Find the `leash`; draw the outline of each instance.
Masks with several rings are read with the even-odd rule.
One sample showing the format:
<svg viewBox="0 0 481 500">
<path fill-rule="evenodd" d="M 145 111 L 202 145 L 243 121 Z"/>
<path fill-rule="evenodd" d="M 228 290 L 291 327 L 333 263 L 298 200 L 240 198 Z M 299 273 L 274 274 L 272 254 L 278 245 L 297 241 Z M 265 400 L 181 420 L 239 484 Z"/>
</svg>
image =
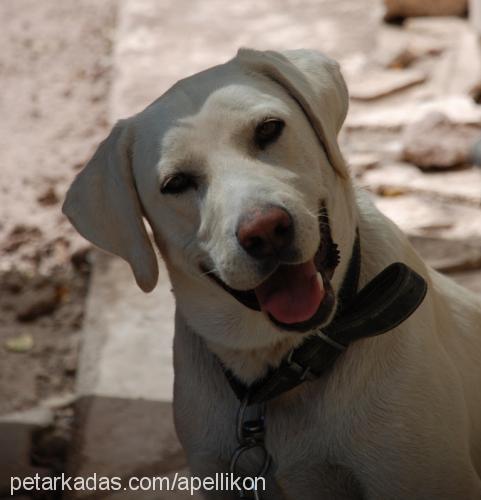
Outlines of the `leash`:
<svg viewBox="0 0 481 500">
<path fill-rule="evenodd" d="M 237 420 L 237 435 L 239 446 L 234 452 L 231 462 L 231 473 L 238 474 L 237 466 L 239 458 L 250 448 L 259 448 L 265 455 L 264 464 L 259 474 L 261 478 L 266 474 L 271 463 L 271 459 L 264 445 L 265 427 L 265 406 L 268 401 L 294 388 L 307 381 L 317 379 L 326 374 L 352 342 L 365 338 L 381 335 L 395 328 L 411 316 L 421 304 L 427 292 L 427 284 L 423 278 L 408 266 L 400 262 L 396 262 L 390 265 L 372 279 L 361 291 L 357 292 L 361 262 L 360 239 L 357 233 L 348 269 L 339 294 L 339 306 L 335 316 L 329 324 L 311 335 L 298 347 L 290 352 L 277 368 L 270 370 L 266 376 L 249 386 L 244 385 L 232 372 L 222 367 L 232 389 L 241 403 Z M 243 421 L 247 407 L 256 407 L 259 415 L 255 421 Z M 249 498 L 260 499 L 259 492 L 252 492 L 256 496 L 240 496 L 240 498 Z M 257 429 L 252 433 L 251 425 Z M 245 495 L 249 492 L 241 492 Z"/>
</svg>

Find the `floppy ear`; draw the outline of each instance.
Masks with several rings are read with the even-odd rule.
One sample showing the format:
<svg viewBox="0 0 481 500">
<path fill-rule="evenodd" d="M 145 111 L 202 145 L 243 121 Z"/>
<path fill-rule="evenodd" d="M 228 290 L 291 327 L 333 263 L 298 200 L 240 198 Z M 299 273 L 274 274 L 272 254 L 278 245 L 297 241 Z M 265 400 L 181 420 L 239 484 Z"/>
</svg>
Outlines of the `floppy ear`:
<svg viewBox="0 0 481 500">
<path fill-rule="evenodd" d="M 314 50 L 295 50 L 282 52 L 268 51 L 260 51 L 249 49 L 240 49 L 237 55 L 240 64 L 249 70 L 262 74 L 284 87 L 300 106 L 310 122 L 326 152 L 329 160 L 336 172 L 343 178 L 348 178 L 348 170 L 340 150 L 337 139 L 338 134 L 347 114 L 348 104 L 348 91 L 337 62 Z"/>
<path fill-rule="evenodd" d="M 130 264 L 137 283 L 141 289 L 147 292 L 152 290 L 156 285 L 158 276 L 158 265 L 156 256 L 143 222 L 141 205 L 138 198 L 132 171 L 129 147 L 132 142 L 132 134 L 127 120 L 121 120 L 113 129 L 108 137 L 100 145 L 92 158 L 78 175 L 68 191 L 62 210 L 80 234 L 105 251 L 118 255 Z"/>
</svg>

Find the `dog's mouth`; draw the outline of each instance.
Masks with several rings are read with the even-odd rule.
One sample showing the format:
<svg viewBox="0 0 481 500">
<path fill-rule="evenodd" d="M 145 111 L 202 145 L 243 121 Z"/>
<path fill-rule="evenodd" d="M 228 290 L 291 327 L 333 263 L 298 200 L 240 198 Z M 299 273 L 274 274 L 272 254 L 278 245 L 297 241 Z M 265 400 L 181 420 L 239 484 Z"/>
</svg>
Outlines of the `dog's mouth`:
<svg viewBox="0 0 481 500">
<path fill-rule="evenodd" d="M 330 280 L 339 261 L 339 253 L 336 245 L 332 240 L 328 218 L 327 211 L 324 206 L 319 213 L 319 226 L 321 237 L 321 242 L 314 257 L 300 264 L 279 264 L 275 270 L 259 285 L 255 288 L 250 290 L 237 290 L 229 286 L 214 273 L 208 270 L 207 266 L 201 264 L 201 270 L 228 293 L 245 306 L 256 311 L 263 311 L 275 325 L 284 330 L 304 332 L 321 326 L 330 316 L 335 304 L 335 298 Z"/>
</svg>

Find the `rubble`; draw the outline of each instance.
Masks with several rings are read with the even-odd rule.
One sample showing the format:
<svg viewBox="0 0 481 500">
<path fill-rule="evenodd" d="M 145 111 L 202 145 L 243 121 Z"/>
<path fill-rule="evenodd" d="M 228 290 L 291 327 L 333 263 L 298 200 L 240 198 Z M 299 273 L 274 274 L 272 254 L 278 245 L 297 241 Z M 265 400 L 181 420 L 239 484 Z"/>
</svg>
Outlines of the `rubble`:
<svg viewBox="0 0 481 500">
<path fill-rule="evenodd" d="M 481 250 L 481 210 L 475 206 L 466 206 L 459 202 L 433 197 L 433 195 L 420 192 L 406 191 L 395 196 L 383 197 L 385 196 L 374 195 L 374 200 L 378 208 L 401 228 L 407 235 L 428 238 L 435 238 L 441 241 L 458 241 L 469 245 L 473 244 Z"/>
<path fill-rule="evenodd" d="M 0 496 L 7 495 L 10 493 L 10 481 L 13 476 L 24 478 L 23 477 L 32 476 L 37 473 L 42 476 L 50 473 L 47 469 L 40 467 L 31 464 L 31 449 L 34 434 L 40 430 L 45 429 L 52 425 L 54 418 L 53 413 L 45 408 L 36 407 L 22 412 L 17 412 L 0 416 Z"/>
<path fill-rule="evenodd" d="M 481 170 L 473 167 L 456 171 L 439 171 L 426 174 L 411 164 L 399 162 L 390 162 L 379 168 L 365 171 L 361 179 L 360 184 L 365 186 L 374 192 L 378 192 L 382 188 L 391 187 L 401 188 L 410 193 L 421 193 L 446 201 L 454 201 L 479 209 L 481 205 Z"/>
<path fill-rule="evenodd" d="M 428 58 L 434 58 L 440 56 L 446 49 L 446 44 L 441 40 L 432 40 L 421 35 L 417 36 L 413 35 L 409 36 L 404 36 L 400 38 L 395 36 L 396 32 L 401 31 L 402 35 L 406 35 L 405 31 L 398 28 L 391 33 L 384 28 L 381 32 L 379 43 L 379 47 L 374 57 L 375 61 L 383 67 L 393 69 L 404 69 L 414 66 L 415 64 Z"/>
<path fill-rule="evenodd" d="M 393 132 L 400 131 L 407 125 L 420 120 L 431 112 L 439 112 L 445 114 L 453 124 L 472 125 L 477 126 L 481 125 L 481 106 L 477 105 L 469 95 L 450 95 L 428 99 L 412 99 L 402 105 L 395 103 L 370 108 L 354 109 L 348 116 L 346 122 L 346 128 L 351 131 L 368 130 L 385 130 Z"/>
<path fill-rule="evenodd" d="M 437 65 L 433 70 L 432 74 L 433 82 L 432 90 L 439 96 L 446 95 L 464 95 L 476 102 L 476 89 L 481 86 L 481 40 L 473 31 L 464 29 L 452 44 L 451 48 L 443 53 Z"/>
<path fill-rule="evenodd" d="M 474 145 L 471 151 L 471 160 L 474 165 L 481 166 L 481 135 L 480 133 L 480 137 Z"/>
<path fill-rule="evenodd" d="M 478 241 L 462 240 L 455 239 L 453 240 L 435 237 L 414 235 L 410 237 L 411 242 L 425 260 L 435 269 L 444 273 L 450 273 L 471 270 L 481 269 L 481 248 Z"/>
<path fill-rule="evenodd" d="M 478 0 L 469 0 L 469 8 L 470 20 L 473 27 L 478 35 L 481 36 L 481 2 Z"/>
<path fill-rule="evenodd" d="M 378 166 L 380 161 L 380 156 L 373 153 L 366 153 L 358 152 L 347 155 L 347 162 L 354 177 L 358 177 L 362 175 L 366 170 L 372 169 Z"/>
<path fill-rule="evenodd" d="M 423 16 L 462 16 L 466 14 L 467 10 L 467 0 L 384 0 L 386 10 L 385 15 L 385 20 L 394 20 L 400 18 Z"/>
<path fill-rule="evenodd" d="M 367 72 L 367 74 L 358 80 L 351 83 L 349 91 L 351 99 L 357 100 L 368 101 L 386 96 L 424 82 L 427 78 L 425 73 L 417 70 L 403 70 L 388 69 L 384 70 L 374 70 Z"/>
<path fill-rule="evenodd" d="M 453 124 L 445 114 L 437 112 L 432 112 L 422 119 L 407 126 L 404 131 L 403 142 L 402 159 L 415 165 L 424 170 L 443 169 L 462 166 L 469 163 L 473 146 L 477 138 L 481 136 L 481 128 Z"/>
<path fill-rule="evenodd" d="M 43 316 L 48 315 L 54 312 L 60 304 L 62 297 L 62 289 L 54 284 L 47 283 L 40 288 L 31 290 L 22 297 L 22 303 L 19 307 L 17 314 L 17 320 L 21 322 L 31 322 Z"/>
<path fill-rule="evenodd" d="M 60 201 L 59 197 L 56 191 L 54 186 L 50 186 L 45 190 L 37 197 L 37 201 L 40 205 L 44 206 L 48 206 L 55 205 Z"/>
<path fill-rule="evenodd" d="M 4 344 L 6 350 L 17 353 L 21 353 L 30 351 L 34 345 L 34 340 L 31 334 L 26 333 L 7 339 Z"/>
</svg>

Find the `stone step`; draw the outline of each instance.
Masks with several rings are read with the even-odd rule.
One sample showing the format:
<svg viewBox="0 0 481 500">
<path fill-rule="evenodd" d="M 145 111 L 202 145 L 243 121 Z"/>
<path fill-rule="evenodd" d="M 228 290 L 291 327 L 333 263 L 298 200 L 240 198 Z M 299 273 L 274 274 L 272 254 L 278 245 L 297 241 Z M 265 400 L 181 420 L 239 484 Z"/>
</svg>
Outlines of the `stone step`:
<svg viewBox="0 0 481 500">
<path fill-rule="evenodd" d="M 87 477 L 94 475 L 127 478 L 134 476 L 162 476 L 184 467 L 186 462 L 175 432 L 172 414 L 172 396 L 173 382 L 172 349 L 174 302 L 165 268 L 161 267 L 158 286 L 151 294 L 145 294 L 137 288 L 128 265 L 119 259 L 100 252 L 94 256 L 94 268 L 84 324 L 84 342 L 81 354 L 77 381 L 76 424 L 68 467 L 69 475 Z M 66 498 L 89 498 L 91 491 L 68 494 Z"/>
<path fill-rule="evenodd" d="M 23 480 L 24 478 L 31 477 L 37 474 L 44 476 L 50 472 L 46 469 L 32 465 L 32 459 L 31 454 L 35 433 L 52 425 L 53 421 L 53 414 L 49 409 L 42 407 L 39 407 L 0 416 L 0 496 L 5 496 L 10 495 L 11 487 L 11 481 L 13 477 Z"/>
</svg>

